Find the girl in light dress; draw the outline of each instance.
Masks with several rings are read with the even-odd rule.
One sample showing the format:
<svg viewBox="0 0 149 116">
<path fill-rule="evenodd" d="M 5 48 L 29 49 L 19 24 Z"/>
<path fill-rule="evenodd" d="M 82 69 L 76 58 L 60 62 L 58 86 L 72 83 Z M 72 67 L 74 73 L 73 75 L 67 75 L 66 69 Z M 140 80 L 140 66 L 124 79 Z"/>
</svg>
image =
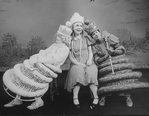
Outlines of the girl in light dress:
<svg viewBox="0 0 149 116">
<path fill-rule="evenodd" d="M 94 98 L 92 103 L 90 107 L 92 109 L 97 105 L 98 101 L 97 89 L 98 85 L 97 74 L 97 68 L 93 61 L 93 56 L 92 51 L 90 46 L 88 46 L 89 44 L 88 38 L 89 36 L 85 33 L 83 29 L 84 23 L 84 17 L 80 16 L 78 13 L 74 13 L 74 14 L 70 20 L 71 21 L 66 22 L 66 25 L 73 29 L 71 30 L 73 31 L 71 35 L 72 36 L 72 40 L 70 46 L 70 52 L 69 56 L 71 61 L 71 65 L 69 70 L 65 85 L 65 89 L 70 92 L 73 91 L 73 101 L 76 108 L 80 108 L 80 102 L 79 104 L 78 94 L 81 87 L 81 86 L 85 86 L 89 85 L 91 91 Z"/>
</svg>

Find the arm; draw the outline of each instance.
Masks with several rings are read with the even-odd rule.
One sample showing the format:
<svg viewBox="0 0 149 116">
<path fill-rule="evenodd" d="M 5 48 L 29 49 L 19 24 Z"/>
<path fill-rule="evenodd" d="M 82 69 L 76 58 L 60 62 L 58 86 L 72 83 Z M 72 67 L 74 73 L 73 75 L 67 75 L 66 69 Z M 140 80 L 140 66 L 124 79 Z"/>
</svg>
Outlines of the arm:
<svg viewBox="0 0 149 116">
<path fill-rule="evenodd" d="M 69 57 L 70 59 L 73 64 L 78 65 L 80 64 L 73 56 L 72 52 L 70 50 Z"/>
<path fill-rule="evenodd" d="M 93 55 L 91 46 L 88 47 L 89 53 L 89 57 L 87 63 L 87 65 L 92 65 L 92 63 Z"/>
<path fill-rule="evenodd" d="M 92 44 L 88 44 L 90 45 L 89 51 L 90 51 L 89 55 L 90 53 L 89 57 L 91 57 L 88 59 L 92 59 L 92 57 L 96 65 L 98 65 L 107 59 L 109 55 L 108 54 L 105 48 L 105 44 L 100 42 L 100 41 L 97 40 L 95 44 L 94 42 L 94 46 L 93 43 L 92 43 L 88 41 L 87 42 Z M 92 51 L 93 49 L 95 53 L 93 55 L 93 51 Z M 97 47 L 95 47 L 96 44 Z"/>
<path fill-rule="evenodd" d="M 108 41 L 105 39 L 107 43 L 109 46 L 108 48 L 107 46 L 107 50 L 108 52 L 111 56 L 115 56 L 125 54 L 126 51 L 124 47 L 119 44 L 119 38 L 118 38 L 112 34 L 107 35 L 109 34 L 107 33 L 106 32 L 106 37 L 108 37 L 108 39 L 109 41 Z M 110 40 L 111 40 L 112 41 L 110 41 Z"/>
<path fill-rule="evenodd" d="M 94 61 L 96 65 L 98 65 L 105 61 L 109 56 L 107 53 L 106 54 L 102 55 L 104 54 L 100 55 L 101 54 L 95 54 L 94 57 Z"/>
<path fill-rule="evenodd" d="M 54 46 L 54 44 L 53 44 L 47 48 L 43 50 L 40 50 L 38 54 L 43 55 L 45 55 L 49 53 Z"/>
<path fill-rule="evenodd" d="M 69 48 L 68 47 L 65 47 L 56 49 L 55 50 L 54 54 L 51 54 L 51 53 L 45 56 L 39 57 L 38 58 L 38 62 L 40 62 L 46 64 L 61 65 L 64 63 L 69 53 Z"/>
<path fill-rule="evenodd" d="M 56 51 L 52 59 L 52 61 L 53 59 L 52 64 L 50 62 L 46 63 L 44 63 L 48 68 L 52 69 L 56 72 L 61 73 L 62 71 L 61 66 L 63 65 L 67 58 L 69 53 L 69 48 L 67 47 L 62 47 L 64 48 L 60 48 L 57 50 Z M 47 58 L 47 62 L 48 60 L 50 58 Z"/>
<path fill-rule="evenodd" d="M 126 50 L 123 46 L 119 45 L 118 45 L 116 49 L 112 51 L 114 52 L 111 54 L 112 56 L 121 55 L 126 53 Z"/>
<path fill-rule="evenodd" d="M 111 47 L 108 49 L 107 50 L 110 55 L 113 56 L 121 55 L 126 53 L 126 51 L 124 47 L 118 44 L 113 47 Z"/>
<path fill-rule="evenodd" d="M 47 62 L 47 55 L 51 53 L 52 47 L 53 49 L 54 45 L 53 43 L 51 46 L 44 50 L 40 50 L 39 53 L 38 53 L 34 55 L 32 55 L 30 59 L 34 57 L 35 59 L 36 57 L 37 61 L 43 63 Z M 53 61 L 52 60 L 51 57 L 49 60 Z M 36 63 L 37 63 L 37 62 L 36 61 Z"/>
<path fill-rule="evenodd" d="M 49 58 L 48 56 L 38 56 L 37 59 L 38 59 L 37 62 L 40 63 L 45 63 L 43 64 L 49 63 L 53 64 L 53 58 Z"/>
<path fill-rule="evenodd" d="M 69 48 L 67 47 L 62 48 L 58 49 L 56 54 L 55 54 L 53 58 L 54 62 L 54 65 L 59 65 L 59 66 L 63 65 L 69 54 Z"/>
<path fill-rule="evenodd" d="M 69 54 L 69 57 L 72 63 L 79 66 L 84 67 L 86 67 L 86 65 L 77 61 L 74 57 L 71 51 Z"/>
<path fill-rule="evenodd" d="M 93 42 L 90 40 L 94 40 L 90 38 L 92 37 L 86 35 L 86 43 L 88 47 L 88 52 L 89 56 L 87 61 L 87 65 L 92 65 L 93 55 L 92 46 Z"/>
</svg>

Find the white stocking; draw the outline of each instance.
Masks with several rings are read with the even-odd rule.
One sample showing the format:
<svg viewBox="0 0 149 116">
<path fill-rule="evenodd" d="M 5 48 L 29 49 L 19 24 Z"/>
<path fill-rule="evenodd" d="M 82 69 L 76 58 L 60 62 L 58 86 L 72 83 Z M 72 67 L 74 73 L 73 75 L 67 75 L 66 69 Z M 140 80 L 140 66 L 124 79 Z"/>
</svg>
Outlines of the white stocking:
<svg viewBox="0 0 149 116">
<path fill-rule="evenodd" d="M 80 86 L 75 86 L 73 90 L 73 97 L 74 101 L 73 99 L 74 103 L 75 104 L 79 104 L 79 103 L 78 99 L 74 99 L 77 98 L 78 98 L 78 94 L 80 89 Z"/>
<path fill-rule="evenodd" d="M 16 95 L 15 99 L 13 100 L 20 100 L 21 96 L 20 95 Z"/>
<path fill-rule="evenodd" d="M 94 99 L 97 98 L 98 98 L 97 90 L 97 86 L 93 84 L 89 86 L 91 87 L 90 88 L 93 94 L 94 98 L 93 103 L 96 104 L 98 103 L 98 99 Z"/>
</svg>

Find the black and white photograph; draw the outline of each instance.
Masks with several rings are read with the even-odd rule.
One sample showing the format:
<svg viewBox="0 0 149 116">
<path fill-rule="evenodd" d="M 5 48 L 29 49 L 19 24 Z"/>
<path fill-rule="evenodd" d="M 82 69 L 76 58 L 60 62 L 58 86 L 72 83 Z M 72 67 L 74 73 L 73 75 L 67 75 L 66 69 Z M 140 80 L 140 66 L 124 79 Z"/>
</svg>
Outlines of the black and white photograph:
<svg viewBox="0 0 149 116">
<path fill-rule="evenodd" d="M 43 115 L 58 116 L 81 115 L 85 116 L 102 115 L 149 115 L 149 12 L 149 0 L 0 0 L 0 115 Z"/>
</svg>

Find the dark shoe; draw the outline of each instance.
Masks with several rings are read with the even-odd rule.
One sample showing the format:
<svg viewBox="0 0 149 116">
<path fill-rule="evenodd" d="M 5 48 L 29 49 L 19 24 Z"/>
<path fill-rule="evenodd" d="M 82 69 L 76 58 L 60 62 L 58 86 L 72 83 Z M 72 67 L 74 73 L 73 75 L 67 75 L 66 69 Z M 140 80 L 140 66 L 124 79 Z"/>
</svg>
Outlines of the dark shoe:
<svg viewBox="0 0 149 116">
<path fill-rule="evenodd" d="M 76 104 L 74 103 L 75 108 L 79 109 L 81 107 L 80 104 Z M 73 98 L 74 101 L 79 99 L 77 98 Z"/>
<path fill-rule="evenodd" d="M 81 108 L 80 104 L 76 104 L 78 105 L 74 105 L 76 109 L 80 109 Z"/>
<path fill-rule="evenodd" d="M 93 109 L 98 105 L 98 101 L 97 104 L 93 103 L 92 104 L 91 106 L 90 104 L 90 108 Z M 97 99 L 99 98 L 95 98 L 93 99 Z"/>
</svg>

